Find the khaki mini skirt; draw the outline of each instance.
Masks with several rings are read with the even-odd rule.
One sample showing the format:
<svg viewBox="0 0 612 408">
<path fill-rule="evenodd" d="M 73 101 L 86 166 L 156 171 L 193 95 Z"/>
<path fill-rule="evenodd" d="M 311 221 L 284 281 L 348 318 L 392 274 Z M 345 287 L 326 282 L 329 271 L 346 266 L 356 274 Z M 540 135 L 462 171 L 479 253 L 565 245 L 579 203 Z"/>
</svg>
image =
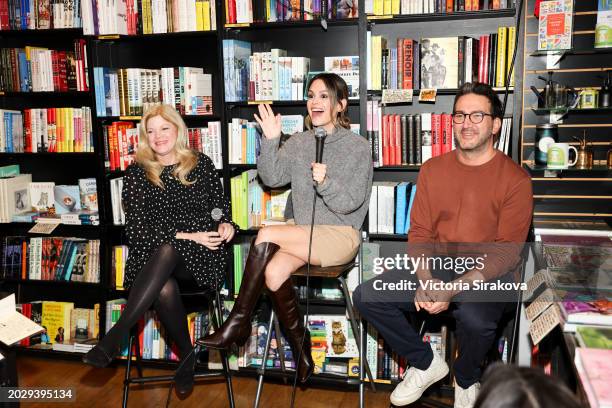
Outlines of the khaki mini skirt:
<svg viewBox="0 0 612 408">
<path fill-rule="evenodd" d="M 313 255 L 321 260 L 321 266 L 326 267 L 346 264 L 354 259 L 358 250 L 360 241 L 359 232 L 351 226 L 323 225 L 315 225 L 313 230 L 312 251 Z M 296 225 L 301 228 L 310 234 L 310 225 Z M 288 225 L 295 225 L 294 219 L 290 219 L 286 221 Z"/>
</svg>

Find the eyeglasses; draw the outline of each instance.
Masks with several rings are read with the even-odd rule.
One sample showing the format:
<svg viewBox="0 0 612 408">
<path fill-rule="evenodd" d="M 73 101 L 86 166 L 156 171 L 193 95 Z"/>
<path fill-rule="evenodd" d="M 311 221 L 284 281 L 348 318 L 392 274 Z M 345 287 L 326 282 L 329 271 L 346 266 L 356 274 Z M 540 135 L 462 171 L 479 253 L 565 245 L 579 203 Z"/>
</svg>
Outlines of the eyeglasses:
<svg viewBox="0 0 612 408">
<path fill-rule="evenodd" d="M 460 124 L 464 123 L 466 117 L 469 117 L 470 121 L 475 124 L 479 124 L 484 120 L 485 116 L 489 116 L 493 117 L 494 115 L 483 112 L 474 112 L 467 114 L 461 112 L 457 112 L 452 114 L 453 122 L 456 124 Z"/>
</svg>

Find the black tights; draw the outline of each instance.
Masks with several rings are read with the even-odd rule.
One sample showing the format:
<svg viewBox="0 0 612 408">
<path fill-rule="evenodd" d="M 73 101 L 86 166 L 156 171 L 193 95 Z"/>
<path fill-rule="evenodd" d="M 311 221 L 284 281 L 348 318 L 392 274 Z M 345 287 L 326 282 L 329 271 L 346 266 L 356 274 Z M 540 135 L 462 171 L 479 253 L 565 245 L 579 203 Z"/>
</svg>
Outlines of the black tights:
<svg viewBox="0 0 612 408">
<path fill-rule="evenodd" d="M 168 335 L 174 340 L 181 354 L 181 358 L 188 354 L 192 349 L 192 345 L 188 330 L 186 314 L 180 295 L 177 279 L 183 281 L 188 280 L 193 281 L 192 275 L 186 271 L 183 260 L 173 247 L 168 244 L 163 244 L 154 253 L 143 268 L 137 275 L 132 285 L 126 306 L 120 318 L 104 337 L 99 344 L 105 351 L 109 352 L 119 347 L 121 340 L 136 323 L 141 316 L 152 306 L 156 312 Z"/>
</svg>

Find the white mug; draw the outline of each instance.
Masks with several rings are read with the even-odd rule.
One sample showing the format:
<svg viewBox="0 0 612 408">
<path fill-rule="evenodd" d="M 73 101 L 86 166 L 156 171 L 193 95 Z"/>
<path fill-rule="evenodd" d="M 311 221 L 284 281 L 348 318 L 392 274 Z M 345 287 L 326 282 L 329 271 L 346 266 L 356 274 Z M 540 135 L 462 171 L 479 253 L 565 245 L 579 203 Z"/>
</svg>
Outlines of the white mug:
<svg viewBox="0 0 612 408">
<path fill-rule="evenodd" d="M 570 146 L 568 143 L 552 143 L 548 146 L 547 157 L 547 167 L 553 169 L 566 169 L 571 166 L 575 165 L 577 161 L 577 150 L 574 146 Z M 573 161 L 569 161 L 569 151 L 573 149 L 575 157 Z"/>
</svg>

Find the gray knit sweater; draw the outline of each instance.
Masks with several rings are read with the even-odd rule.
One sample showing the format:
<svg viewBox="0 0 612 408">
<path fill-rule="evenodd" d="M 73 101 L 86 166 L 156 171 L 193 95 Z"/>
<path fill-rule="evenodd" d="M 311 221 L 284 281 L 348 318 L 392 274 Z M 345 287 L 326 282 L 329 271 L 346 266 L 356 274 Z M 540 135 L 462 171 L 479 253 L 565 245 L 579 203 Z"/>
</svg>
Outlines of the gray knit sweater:
<svg viewBox="0 0 612 408">
<path fill-rule="evenodd" d="M 316 206 L 315 225 L 348 225 L 360 230 L 368 209 L 372 183 L 373 169 L 369 141 L 344 128 L 338 127 L 333 134 L 326 135 L 322 162 L 327 165 L 326 179 L 324 183 L 315 187 L 319 196 Z M 314 131 L 310 130 L 305 132 L 294 134 L 279 148 L 280 137 L 270 140 L 262 137 L 260 154 L 257 164 L 258 173 L 265 185 L 275 188 L 291 183 L 293 212 L 296 225 L 310 225 L 313 199 L 313 185 L 311 163 L 315 161 L 315 144 Z"/>
</svg>

